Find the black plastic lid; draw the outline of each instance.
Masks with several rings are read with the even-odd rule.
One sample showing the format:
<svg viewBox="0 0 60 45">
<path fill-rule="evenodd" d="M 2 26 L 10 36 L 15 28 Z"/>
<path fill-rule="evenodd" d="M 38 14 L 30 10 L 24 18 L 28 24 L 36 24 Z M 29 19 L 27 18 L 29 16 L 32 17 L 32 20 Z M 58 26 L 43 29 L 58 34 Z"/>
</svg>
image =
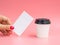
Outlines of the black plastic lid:
<svg viewBox="0 0 60 45">
<path fill-rule="evenodd" d="M 35 20 L 35 23 L 38 24 L 50 24 L 51 23 L 49 19 L 45 18 L 39 18 Z"/>
</svg>

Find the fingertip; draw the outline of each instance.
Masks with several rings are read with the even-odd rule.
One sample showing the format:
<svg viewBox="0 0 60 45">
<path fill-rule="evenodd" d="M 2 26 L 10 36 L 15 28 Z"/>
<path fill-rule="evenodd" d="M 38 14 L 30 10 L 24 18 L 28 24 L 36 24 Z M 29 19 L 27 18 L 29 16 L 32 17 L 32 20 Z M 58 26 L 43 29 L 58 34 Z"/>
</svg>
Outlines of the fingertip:
<svg viewBox="0 0 60 45">
<path fill-rule="evenodd" d="M 10 26 L 10 29 L 13 30 L 14 28 L 14 26 Z"/>
</svg>

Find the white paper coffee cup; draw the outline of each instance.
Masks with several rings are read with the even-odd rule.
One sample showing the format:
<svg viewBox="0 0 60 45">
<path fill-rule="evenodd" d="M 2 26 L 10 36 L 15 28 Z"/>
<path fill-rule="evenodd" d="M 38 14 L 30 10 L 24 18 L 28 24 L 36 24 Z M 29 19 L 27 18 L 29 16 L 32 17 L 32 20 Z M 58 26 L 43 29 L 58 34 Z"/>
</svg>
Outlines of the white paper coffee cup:
<svg viewBox="0 0 60 45">
<path fill-rule="evenodd" d="M 40 19 L 36 19 L 35 24 L 36 22 L 36 25 L 37 37 L 42 38 L 48 38 L 49 34 L 50 22 L 50 20 L 45 18 L 38 18 Z"/>
</svg>

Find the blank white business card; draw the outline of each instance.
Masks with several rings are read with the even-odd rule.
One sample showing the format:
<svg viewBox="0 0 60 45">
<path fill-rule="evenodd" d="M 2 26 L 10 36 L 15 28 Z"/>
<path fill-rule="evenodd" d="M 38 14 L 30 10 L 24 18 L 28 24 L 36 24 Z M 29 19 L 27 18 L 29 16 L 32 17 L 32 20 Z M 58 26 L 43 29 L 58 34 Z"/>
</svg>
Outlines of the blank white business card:
<svg viewBox="0 0 60 45">
<path fill-rule="evenodd" d="M 33 20 L 33 17 L 29 15 L 26 11 L 23 11 L 23 12 L 18 18 L 14 24 L 13 26 L 16 28 L 13 30 L 16 34 L 20 36 L 26 29 Z"/>
</svg>

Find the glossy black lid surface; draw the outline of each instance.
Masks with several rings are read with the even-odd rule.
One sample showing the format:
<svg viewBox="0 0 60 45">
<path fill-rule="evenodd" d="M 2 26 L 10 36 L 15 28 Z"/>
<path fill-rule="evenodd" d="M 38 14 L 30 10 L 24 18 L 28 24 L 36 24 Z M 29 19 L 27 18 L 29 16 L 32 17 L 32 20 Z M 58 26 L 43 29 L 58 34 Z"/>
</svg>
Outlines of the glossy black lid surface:
<svg viewBox="0 0 60 45">
<path fill-rule="evenodd" d="M 51 23 L 49 19 L 45 18 L 39 18 L 35 20 L 35 23 L 38 24 L 50 24 Z"/>
</svg>

